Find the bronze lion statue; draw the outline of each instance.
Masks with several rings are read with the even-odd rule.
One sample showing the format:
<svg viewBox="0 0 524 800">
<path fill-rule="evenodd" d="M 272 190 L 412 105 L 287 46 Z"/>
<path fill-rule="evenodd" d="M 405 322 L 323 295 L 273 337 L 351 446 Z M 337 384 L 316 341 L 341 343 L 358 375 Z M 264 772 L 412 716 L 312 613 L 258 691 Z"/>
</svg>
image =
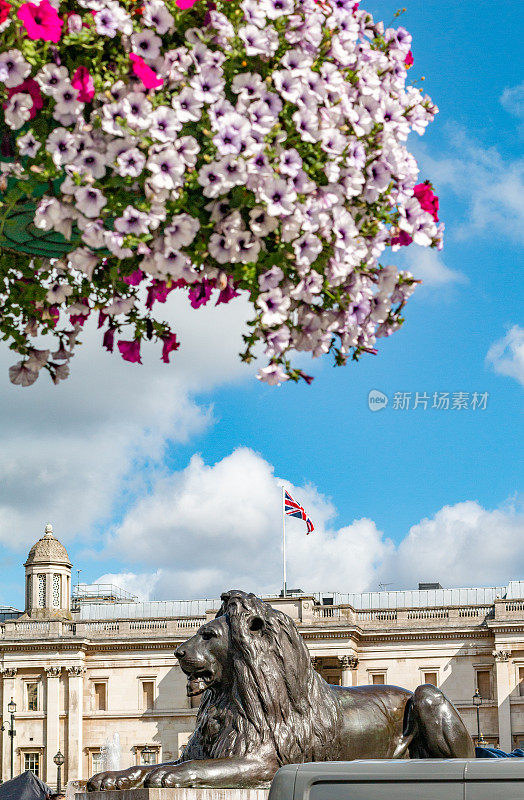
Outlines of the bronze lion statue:
<svg viewBox="0 0 524 800">
<path fill-rule="evenodd" d="M 470 758 L 475 754 L 473 743 L 458 713 L 440 690 L 430 685 L 420 686 L 413 692 L 394 686 L 341 687 L 329 685 L 312 667 L 308 650 L 292 619 L 253 595 L 233 589 L 221 595 L 222 605 L 215 619 L 203 625 L 196 634 L 178 648 L 175 654 L 188 680 L 187 690 L 190 696 L 203 694 L 194 732 L 178 761 L 151 766 L 138 766 L 119 772 L 103 772 L 92 777 L 87 784 L 88 791 L 148 787 L 253 787 L 267 785 L 279 767 L 290 763 L 367 758 Z"/>
</svg>

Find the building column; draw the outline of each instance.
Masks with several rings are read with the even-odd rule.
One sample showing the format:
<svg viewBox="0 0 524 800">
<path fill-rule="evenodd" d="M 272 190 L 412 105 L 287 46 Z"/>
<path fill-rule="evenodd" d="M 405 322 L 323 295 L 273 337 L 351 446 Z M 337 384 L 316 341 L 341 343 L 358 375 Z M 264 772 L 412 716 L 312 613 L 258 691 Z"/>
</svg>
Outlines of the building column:
<svg viewBox="0 0 524 800">
<path fill-rule="evenodd" d="M 513 749 L 511 723 L 511 717 L 510 696 L 511 688 L 509 664 L 510 651 L 504 650 L 494 650 L 493 655 L 495 659 L 496 669 L 496 684 L 498 713 L 499 745 L 502 750 L 509 752 Z"/>
<path fill-rule="evenodd" d="M 17 672 L 17 667 L 6 667 L 1 670 L 3 681 L 2 718 L 5 727 L 2 736 L 2 763 L 1 780 L 5 781 L 10 779 L 11 771 L 11 738 L 8 733 L 8 729 L 10 726 L 10 715 L 8 712 L 7 707 L 12 697 L 16 702 L 15 685 L 15 680 Z M 15 754 L 15 760 L 13 773 L 15 777 L 19 771 Z M 16 729 L 16 714 L 15 716 L 15 731 Z"/>
<path fill-rule="evenodd" d="M 358 665 L 358 658 L 354 656 L 342 656 L 338 658 L 338 660 L 341 667 L 341 685 L 348 687 L 354 685 L 354 677 L 355 671 Z"/>
<path fill-rule="evenodd" d="M 67 732 L 68 740 L 67 753 L 68 757 L 66 769 L 67 780 L 75 780 L 82 779 L 83 725 L 83 675 L 86 669 L 80 665 L 68 667 L 68 713 Z"/>
<path fill-rule="evenodd" d="M 45 753 L 46 765 L 46 774 L 45 781 L 52 786 L 56 786 L 57 778 L 57 768 L 53 760 L 54 757 L 60 748 L 59 733 L 59 716 L 60 712 L 59 701 L 59 681 L 62 668 L 59 666 L 52 666 L 45 669 L 47 676 L 46 703 L 46 749 Z"/>
</svg>

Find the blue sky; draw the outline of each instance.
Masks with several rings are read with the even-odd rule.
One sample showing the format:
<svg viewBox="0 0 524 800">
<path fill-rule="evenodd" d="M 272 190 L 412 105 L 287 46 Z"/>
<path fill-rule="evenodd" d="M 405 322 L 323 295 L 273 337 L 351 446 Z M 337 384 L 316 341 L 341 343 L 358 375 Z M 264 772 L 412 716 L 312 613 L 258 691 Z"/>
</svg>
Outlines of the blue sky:
<svg viewBox="0 0 524 800">
<path fill-rule="evenodd" d="M 524 343 L 522 249 L 524 225 L 523 181 L 524 99 L 521 47 L 516 30 L 517 2 L 412 2 L 400 21 L 413 35 L 414 79 L 426 76 L 425 88 L 441 111 L 424 136 L 410 143 L 421 165 L 421 179 L 431 178 L 440 197 L 440 215 L 446 224 L 445 248 L 428 269 L 420 254 L 391 254 L 391 259 L 429 277 L 407 305 L 404 329 L 380 344 L 379 354 L 339 369 L 316 362 L 313 385 L 264 386 L 235 366 L 239 325 L 234 312 L 215 317 L 179 376 L 176 363 L 158 379 L 145 366 L 142 378 L 133 366 L 122 367 L 88 346 L 73 367 L 69 388 L 3 389 L 3 425 L 8 441 L 4 462 L 9 486 L 0 509 L 0 538 L 4 560 L 3 603 L 22 603 L 21 560 L 49 518 L 88 582 L 106 575 L 146 597 L 210 596 L 231 581 L 261 591 L 279 587 L 279 515 L 275 476 L 287 480 L 319 521 L 318 530 L 306 540 L 300 524 L 290 521 L 290 534 L 298 554 L 290 562 L 291 580 L 309 583 L 301 588 L 349 591 L 375 587 L 382 581 L 413 588 L 418 580 L 440 580 L 443 585 L 492 584 L 524 577 L 522 508 Z M 474 410 L 394 409 L 395 392 L 489 393 L 487 408 Z M 389 24 L 397 3 L 369 1 L 361 5 Z M 368 407 L 368 392 L 375 388 L 390 397 L 388 407 L 373 414 Z M 186 325 L 199 326 L 198 310 Z"/>
</svg>

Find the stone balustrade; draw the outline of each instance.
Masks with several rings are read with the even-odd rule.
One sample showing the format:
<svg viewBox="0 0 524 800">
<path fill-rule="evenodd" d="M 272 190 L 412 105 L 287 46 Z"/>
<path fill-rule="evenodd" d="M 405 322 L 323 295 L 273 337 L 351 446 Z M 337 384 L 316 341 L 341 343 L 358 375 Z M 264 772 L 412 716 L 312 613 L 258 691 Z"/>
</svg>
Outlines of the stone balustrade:
<svg viewBox="0 0 524 800">
<path fill-rule="evenodd" d="M 494 606 L 490 605 L 474 606 L 383 609 L 354 609 L 350 606 L 314 606 L 312 618 L 305 624 L 323 625 L 331 623 L 337 625 L 354 625 L 364 630 L 377 629 L 432 627 L 477 627 L 495 616 Z M 511 606 L 522 606 L 522 610 L 515 607 L 515 617 L 522 619 L 524 608 L 524 601 L 512 601 Z M 511 614 L 511 610 L 506 613 Z"/>
<path fill-rule="evenodd" d="M 206 620 L 206 616 L 159 619 L 107 620 L 69 622 L 57 621 L 24 621 L 10 620 L 0 625 L 0 639 L 13 639 L 17 640 L 34 639 L 73 638 L 86 640 L 121 638 L 131 639 L 177 637 L 186 638 L 196 631 Z"/>
<path fill-rule="evenodd" d="M 363 630 L 439 627 L 476 627 L 487 624 L 515 620 L 521 621 L 524 615 L 524 599 L 496 600 L 493 605 L 482 605 L 414 608 L 356 609 L 349 605 L 316 605 L 310 602 L 297 612 L 296 621 L 299 627 L 331 624 L 339 626 L 355 625 Z M 84 639 L 151 638 L 180 637 L 187 638 L 206 622 L 207 616 L 121 620 L 85 620 L 73 622 L 54 621 L 8 620 L 0 625 L 0 639 L 16 639 L 69 638 Z"/>
</svg>

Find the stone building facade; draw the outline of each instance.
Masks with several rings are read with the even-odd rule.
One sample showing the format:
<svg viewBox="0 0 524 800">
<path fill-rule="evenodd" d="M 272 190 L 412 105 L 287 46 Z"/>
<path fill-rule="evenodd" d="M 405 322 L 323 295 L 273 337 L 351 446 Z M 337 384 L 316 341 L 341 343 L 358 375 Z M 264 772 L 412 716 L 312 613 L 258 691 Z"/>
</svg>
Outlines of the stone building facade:
<svg viewBox="0 0 524 800">
<path fill-rule="evenodd" d="M 177 758 L 193 728 L 197 711 L 186 694 L 186 681 L 173 654 L 176 647 L 216 613 L 218 601 L 158 603 L 114 602 L 122 597 L 84 598 L 71 608 L 71 564 L 66 551 L 49 528 L 31 550 L 26 563 L 26 609 L 17 616 L 11 609 L 0 624 L 0 667 L 3 715 L 1 779 L 10 778 L 11 756 L 8 703 L 16 702 L 13 773 L 32 769 L 51 785 L 56 785 L 57 771 L 53 759 L 59 748 L 65 756 L 63 780 L 85 778 L 103 768 L 102 747 L 118 732 L 120 739 L 121 767 Z M 265 598 L 294 619 L 310 650 L 313 665 L 329 682 L 345 685 L 392 683 L 411 689 L 426 681 L 438 685 L 457 706 L 473 736 L 477 737 L 477 719 L 472 697 L 478 687 L 481 695 L 480 722 L 484 739 L 507 750 L 524 745 L 524 583 L 514 582 L 506 587 L 472 590 L 433 590 L 321 596 L 301 593 L 291 597 Z"/>
</svg>

